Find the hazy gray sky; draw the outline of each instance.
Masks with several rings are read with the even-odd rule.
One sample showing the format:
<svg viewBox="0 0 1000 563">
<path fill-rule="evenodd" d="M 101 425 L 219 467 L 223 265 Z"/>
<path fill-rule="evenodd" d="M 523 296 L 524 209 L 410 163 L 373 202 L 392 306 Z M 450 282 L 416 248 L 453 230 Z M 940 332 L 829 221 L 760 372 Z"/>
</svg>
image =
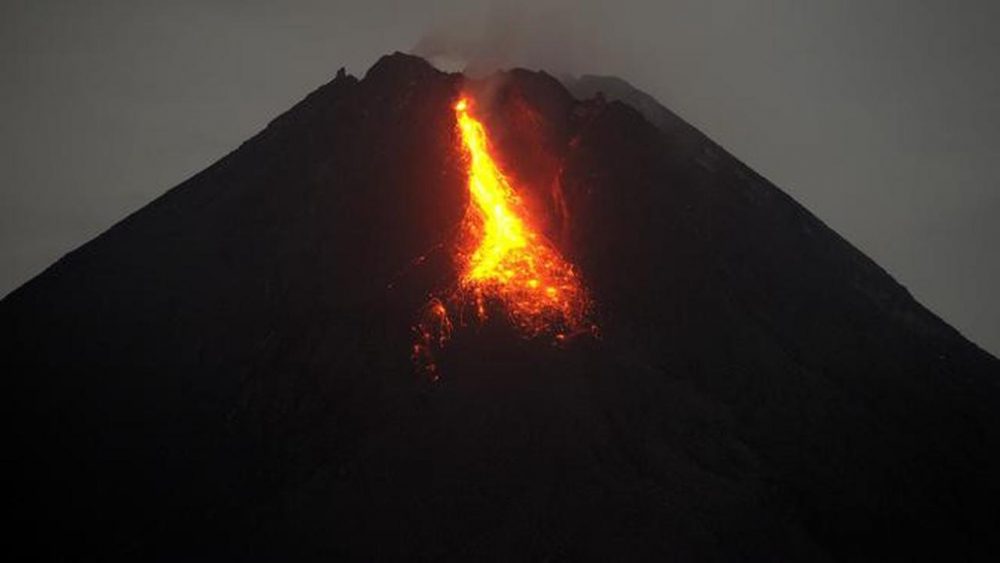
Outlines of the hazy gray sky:
<svg viewBox="0 0 1000 563">
<path fill-rule="evenodd" d="M 383 53 L 411 49 L 421 41 L 454 47 L 486 64 L 527 66 L 559 72 L 617 74 L 652 94 L 789 193 L 886 268 L 920 300 L 994 355 L 1000 352 L 1000 220 L 1000 2 L 947 0 L 758 0 L 517 2 L 459 1 L 418 2 L 252 1 L 4 1 L 0 5 L 0 294 L 6 294 L 65 253 L 228 152 L 344 66 L 359 76 Z"/>
</svg>

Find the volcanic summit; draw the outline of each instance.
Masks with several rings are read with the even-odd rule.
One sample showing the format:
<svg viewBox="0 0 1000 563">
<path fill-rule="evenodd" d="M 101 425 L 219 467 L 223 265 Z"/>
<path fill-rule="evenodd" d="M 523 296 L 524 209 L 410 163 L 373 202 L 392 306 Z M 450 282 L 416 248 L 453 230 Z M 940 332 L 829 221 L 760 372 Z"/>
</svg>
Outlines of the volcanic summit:
<svg viewBox="0 0 1000 563">
<path fill-rule="evenodd" d="M 342 72 L 227 156 L 74 251 L 0 302 L 0 349 L 6 381 L 8 516 L 17 550 L 52 560 L 832 560 L 994 559 L 1000 552 L 996 529 L 1000 492 L 1000 364 L 922 306 L 883 270 L 781 191 L 668 110 L 619 79 L 594 77 L 560 81 L 545 73 L 515 69 L 478 80 L 439 71 L 420 58 L 397 53 L 380 59 L 361 80 Z"/>
</svg>

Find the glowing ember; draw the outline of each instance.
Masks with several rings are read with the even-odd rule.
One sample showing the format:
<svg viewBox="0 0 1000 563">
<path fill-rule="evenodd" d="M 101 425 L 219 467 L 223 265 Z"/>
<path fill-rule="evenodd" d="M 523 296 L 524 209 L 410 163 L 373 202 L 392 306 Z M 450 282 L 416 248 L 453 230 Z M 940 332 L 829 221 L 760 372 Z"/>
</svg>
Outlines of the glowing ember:
<svg viewBox="0 0 1000 563">
<path fill-rule="evenodd" d="M 487 303 L 497 302 L 508 314 L 512 322 L 527 336 L 550 334 L 559 342 L 572 335 L 592 328 L 586 320 L 589 300 L 575 269 L 532 227 L 522 201 L 492 156 L 485 127 L 471 114 L 472 102 L 463 96 L 454 106 L 464 154 L 467 160 L 470 201 L 464 222 L 465 236 L 456 253 L 460 274 L 458 289 L 447 302 L 459 309 L 472 302 L 480 321 L 487 317 Z M 423 321 L 417 328 L 419 339 L 414 348 L 414 359 L 437 377 L 430 349 L 441 348 L 450 336 L 452 325 L 445 303 L 436 298 L 428 305 Z"/>
</svg>

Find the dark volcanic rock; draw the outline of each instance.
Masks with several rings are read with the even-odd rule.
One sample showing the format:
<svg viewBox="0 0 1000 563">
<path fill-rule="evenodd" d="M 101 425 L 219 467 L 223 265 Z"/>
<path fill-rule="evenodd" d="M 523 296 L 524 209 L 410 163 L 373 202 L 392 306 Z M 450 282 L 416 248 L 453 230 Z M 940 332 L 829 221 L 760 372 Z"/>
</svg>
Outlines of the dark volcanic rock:
<svg viewBox="0 0 1000 563">
<path fill-rule="evenodd" d="M 361 81 L 341 73 L 231 154 L 72 253 L 0 303 L 11 494 L 14 542 L 45 559 L 450 560 L 568 559 L 767 560 L 989 558 L 1000 553 L 994 529 L 1000 497 L 1000 365 L 921 306 L 882 270 L 780 191 L 675 116 L 655 126 L 626 104 L 597 98 L 578 102 L 550 75 L 515 70 L 475 84 L 437 71 L 420 59 L 398 54 L 383 58 Z M 517 337 L 500 321 L 460 331 L 439 359 L 445 376 L 434 384 L 416 375 L 409 360 L 410 328 L 429 294 L 446 286 L 454 274 L 447 253 L 465 206 L 464 176 L 450 106 L 462 88 L 476 92 L 505 163 L 549 237 L 580 266 L 597 302 L 601 339 L 580 338 L 564 349 Z"/>
</svg>

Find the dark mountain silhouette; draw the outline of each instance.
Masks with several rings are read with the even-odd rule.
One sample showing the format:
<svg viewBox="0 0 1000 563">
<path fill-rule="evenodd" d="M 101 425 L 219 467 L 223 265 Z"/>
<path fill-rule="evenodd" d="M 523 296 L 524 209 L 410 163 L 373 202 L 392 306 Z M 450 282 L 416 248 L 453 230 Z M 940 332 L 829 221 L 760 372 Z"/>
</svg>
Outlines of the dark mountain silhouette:
<svg viewBox="0 0 1000 563">
<path fill-rule="evenodd" d="M 75 560 L 839 560 L 990 559 L 1000 553 L 996 529 L 1000 492 L 1000 364 L 920 305 L 890 276 L 775 187 L 668 111 L 656 126 L 629 105 L 610 100 L 636 94 L 598 83 L 581 102 L 547 74 L 515 70 L 476 83 L 437 71 L 419 58 L 398 54 L 381 59 L 362 80 L 340 73 L 231 154 L 84 245 L 0 302 L 0 332 L 6 388 L 9 545 L 42 559 Z M 448 249 L 467 199 L 451 104 L 464 88 L 476 93 L 500 155 L 549 238 L 579 267 L 594 297 L 601 338 L 581 337 L 562 347 L 517 336 L 501 319 L 460 329 L 439 359 L 443 377 L 434 383 L 416 373 L 409 357 L 413 323 L 428 297 L 455 276 Z"/>
</svg>

